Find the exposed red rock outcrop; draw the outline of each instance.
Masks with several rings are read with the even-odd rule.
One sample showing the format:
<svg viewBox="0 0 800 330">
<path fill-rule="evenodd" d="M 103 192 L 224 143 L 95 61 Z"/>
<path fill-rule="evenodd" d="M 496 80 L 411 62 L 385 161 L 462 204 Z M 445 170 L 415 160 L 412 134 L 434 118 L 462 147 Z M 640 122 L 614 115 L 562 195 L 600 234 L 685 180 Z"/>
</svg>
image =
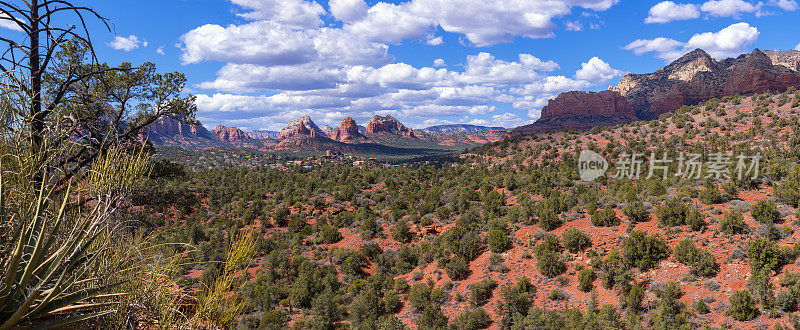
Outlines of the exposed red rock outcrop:
<svg viewBox="0 0 800 330">
<path fill-rule="evenodd" d="M 648 120 L 653 119 L 664 113 L 671 112 L 685 105 L 691 105 L 730 95 L 772 92 L 781 92 L 790 87 L 800 87 L 800 51 L 778 51 L 765 53 L 755 49 L 752 53 L 718 61 L 701 49 L 696 49 L 653 73 L 647 74 L 626 74 L 612 90 L 598 93 L 571 92 L 563 93 L 543 107 L 541 118 L 533 124 L 516 128 L 510 134 L 523 134 L 539 131 L 569 128 L 585 129 L 597 126 L 613 125 L 638 120 Z"/>
<path fill-rule="evenodd" d="M 557 98 L 549 101 L 547 106 L 542 109 L 541 117 L 535 124 L 519 127 L 513 130 L 511 134 L 523 134 L 537 131 L 556 130 L 568 128 L 586 129 L 598 126 L 613 125 L 636 121 L 635 110 L 618 92 L 608 90 L 600 92 L 586 92 L 574 91 L 560 94 Z"/>
<path fill-rule="evenodd" d="M 286 128 L 282 129 L 278 138 L 279 139 L 285 139 L 297 136 L 304 137 L 309 137 L 314 138 L 318 136 L 327 137 L 327 135 L 312 121 L 310 117 L 306 115 L 300 118 L 294 120 L 289 123 Z"/>
<path fill-rule="evenodd" d="M 369 120 L 366 131 L 366 136 L 382 133 L 389 133 L 399 135 L 408 138 L 416 138 L 416 136 L 412 129 L 406 127 L 401 123 L 390 115 L 383 117 L 377 115 Z"/>
<path fill-rule="evenodd" d="M 190 124 L 168 117 L 162 117 L 157 120 L 147 128 L 145 134 L 150 140 L 165 139 L 182 139 L 186 140 L 198 138 L 207 139 L 212 139 L 213 137 L 211 133 L 201 125 L 196 125 Z"/>
<path fill-rule="evenodd" d="M 226 141 L 243 141 L 250 140 L 250 136 L 246 133 L 235 127 L 227 127 L 220 124 L 215 129 L 210 132 L 215 134 L 219 140 Z"/>
<path fill-rule="evenodd" d="M 349 142 L 354 141 L 360 139 L 365 139 L 366 137 L 360 133 L 359 129 L 355 121 L 350 117 L 345 117 L 341 123 L 335 130 L 332 137 L 334 140 L 342 142 Z"/>
</svg>

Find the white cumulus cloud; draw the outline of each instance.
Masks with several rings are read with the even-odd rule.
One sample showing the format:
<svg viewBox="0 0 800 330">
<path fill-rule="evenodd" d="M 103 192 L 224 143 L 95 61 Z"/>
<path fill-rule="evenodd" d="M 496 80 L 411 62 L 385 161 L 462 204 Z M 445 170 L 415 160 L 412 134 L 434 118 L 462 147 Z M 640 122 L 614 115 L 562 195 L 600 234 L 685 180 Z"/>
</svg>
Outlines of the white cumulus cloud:
<svg viewBox="0 0 800 330">
<path fill-rule="evenodd" d="M 722 58 L 735 56 L 748 51 L 747 47 L 757 41 L 759 34 L 757 28 L 751 26 L 747 23 L 742 22 L 731 25 L 717 32 L 709 32 L 696 34 L 687 42 L 686 49 L 690 49 L 701 48 L 716 58 Z"/>
<path fill-rule="evenodd" d="M 0 28 L 3 28 L 21 32 L 23 29 L 10 19 L 11 17 L 6 14 L 2 13 L 0 13 Z"/>
<path fill-rule="evenodd" d="M 667 38 L 643 39 L 636 40 L 623 47 L 623 49 L 633 51 L 635 55 L 640 55 L 651 52 L 655 53 L 657 57 L 669 61 L 675 60 L 685 53 L 697 48 L 701 48 L 715 58 L 723 58 L 735 56 L 747 52 L 749 46 L 756 42 L 760 33 L 757 28 L 749 25 L 748 23 L 740 22 L 731 25 L 717 32 L 708 32 L 695 34 L 687 42 L 682 42 Z"/>
<path fill-rule="evenodd" d="M 434 60 L 434 67 L 442 67 L 446 66 L 444 60 L 440 58 L 438 58 Z"/>
<path fill-rule="evenodd" d="M 495 1 L 473 0 L 412 0 L 398 4 L 379 2 L 370 8 L 364 18 L 356 22 L 350 22 L 346 28 L 374 40 L 387 43 L 397 44 L 406 39 L 414 39 L 423 37 L 435 27 L 439 25 L 444 31 L 466 35 L 468 41 L 477 46 L 486 46 L 512 41 L 515 37 L 538 38 L 551 38 L 556 27 L 552 19 L 569 15 L 574 7 L 597 11 L 604 11 L 616 4 L 619 0 L 565 0 L 531 1 L 501 0 Z"/>
<path fill-rule="evenodd" d="M 575 78 L 599 84 L 606 83 L 612 79 L 623 74 L 622 71 L 611 68 L 609 64 L 597 57 L 593 57 L 588 62 L 582 63 L 582 67 L 575 73 Z"/>
<path fill-rule="evenodd" d="M 386 45 L 367 41 L 340 29 L 326 28 L 307 30 L 295 30 L 279 23 L 266 21 L 257 21 L 238 26 L 232 25 L 225 27 L 210 24 L 199 27 L 185 34 L 181 38 L 183 53 L 182 58 L 184 63 L 196 63 L 206 60 L 219 61 L 240 64 L 256 64 L 268 66 L 304 64 L 315 61 L 323 61 L 330 64 L 373 65 L 384 64 L 391 60 Z"/>
<path fill-rule="evenodd" d="M 429 45 L 434 46 L 438 46 L 443 44 L 443 39 L 440 35 L 439 37 L 430 38 L 426 40 L 426 44 Z"/>
<path fill-rule="evenodd" d="M 758 11 L 763 4 L 763 3 L 754 4 L 741 0 L 711 0 L 702 4 L 701 9 L 704 12 L 712 16 L 723 17 L 739 17 L 745 13 L 753 13 Z"/>
<path fill-rule="evenodd" d="M 666 23 L 672 21 L 694 19 L 700 17 L 700 11 L 696 5 L 692 4 L 677 4 L 672 1 L 663 1 L 650 8 L 648 17 L 645 19 L 645 23 Z"/>
<path fill-rule="evenodd" d="M 365 16 L 369 7 L 364 0 L 330 0 L 329 3 L 331 14 L 337 19 L 344 22 L 349 22 L 359 20 Z"/>
<path fill-rule="evenodd" d="M 233 3 L 243 8 L 252 10 L 238 15 L 244 18 L 254 20 L 267 20 L 282 23 L 292 27 L 307 28 L 316 27 L 322 24 L 321 15 L 325 14 L 325 10 L 317 3 L 313 1 L 295 0 L 229 0 Z"/>
<path fill-rule="evenodd" d="M 122 50 L 128 52 L 138 48 L 147 46 L 147 41 L 140 41 L 138 37 L 134 35 L 131 35 L 127 37 L 115 36 L 113 41 L 107 43 L 107 45 L 114 49 L 118 50 Z"/>
</svg>

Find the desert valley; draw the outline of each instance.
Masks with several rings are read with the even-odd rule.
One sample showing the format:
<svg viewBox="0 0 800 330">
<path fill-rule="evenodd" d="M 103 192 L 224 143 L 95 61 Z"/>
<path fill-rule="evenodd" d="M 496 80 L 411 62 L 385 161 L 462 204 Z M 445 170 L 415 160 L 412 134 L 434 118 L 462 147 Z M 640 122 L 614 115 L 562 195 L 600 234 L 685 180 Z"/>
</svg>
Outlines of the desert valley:
<svg viewBox="0 0 800 330">
<path fill-rule="evenodd" d="M 356 0 L 239 0 L 186 4 L 161 3 L 165 10 L 145 13 L 134 4 L 28 0 L 0 2 L 0 42 L 5 48 L 0 65 L 0 329 L 26 329 L 800 329 L 800 48 L 774 50 L 794 34 L 784 32 L 800 8 L 796 1 L 751 2 L 743 0 L 640 3 L 606 0 L 463 3 L 443 0 L 388 3 Z M 580 36 L 601 34 L 610 38 L 645 35 L 623 46 L 601 47 Z M 611 61 L 594 57 L 570 68 L 573 46 L 582 42 Z M 100 14 L 101 8 L 119 15 L 119 30 L 160 28 L 144 37 L 117 35 L 115 21 Z M 158 17 L 169 9 L 191 11 L 197 17 L 170 20 Z M 681 34 L 721 23 L 719 32 L 698 32 L 682 42 Z M 640 31 L 629 31 L 629 15 L 641 15 Z M 530 55 L 548 52 L 561 63 Z M 105 46 L 95 37 L 114 31 Z M 177 40 L 176 49 L 152 46 Z M 229 25 L 196 23 L 214 18 Z M 432 68 L 420 64 L 437 55 Z"/>
</svg>

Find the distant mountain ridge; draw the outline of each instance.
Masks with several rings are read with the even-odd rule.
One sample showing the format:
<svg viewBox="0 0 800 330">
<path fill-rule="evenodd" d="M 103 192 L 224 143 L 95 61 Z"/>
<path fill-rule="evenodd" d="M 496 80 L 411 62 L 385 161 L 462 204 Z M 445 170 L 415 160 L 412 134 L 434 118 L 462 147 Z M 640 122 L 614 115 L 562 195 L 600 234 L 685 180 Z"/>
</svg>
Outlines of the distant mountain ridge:
<svg viewBox="0 0 800 330">
<path fill-rule="evenodd" d="M 419 130 L 421 131 L 431 133 L 437 133 L 460 132 L 468 132 L 490 130 L 501 130 L 505 128 L 501 127 L 493 127 L 477 125 L 463 124 L 446 124 L 442 125 L 437 125 L 424 128 Z"/>
<path fill-rule="evenodd" d="M 800 51 L 777 51 L 765 52 L 755 49 L 752 53 L 717 61 L 701 49 L 695 49 L 659 70 L 648 74 L 625 74 L 617 86 L 601 92 L 590 92 L 574 91 L 562 93 L 542 108 L 541 117 L 533 124 L 517 127 L 511 131 L 510 135 L 575 128 L 586 129 L 598 126 L 609 126 L 639 120 L 651 120 L 664 113 L 671 112 L 685 105 L 691 105 L 730 95 L 785 91 L 789 87 L 800 87 Z"/>
<path fill-rule="evenodd" d="M 390 154 L 430 155 L 446 152 L 451 152 L 486 143 L 501 140 L 506 131 L 483 130 L 444 132 L 440 133 L 415 131 L 391 116 L 375 116 L 369 120 L 366 127 L 358 125 L 351 117 L 344 118 L 341 124 L 328 133 L 314 123 L 310 116 L 303 116 L 288 123 L 286 127 L 279 132 L 260 130 L 245 132 L 235 127 L 218 126 L 210 132 L 201 125 L 184 123 L 170 118 L 160 118 L 143 136 L 156 146 L 168 146 L 192 149 L 205 149 L 222 147 L 235 148 L 249 148 L 265 151 L 324 152 L 328 150 L 350 153 L 367 153 L 371 155 Z"/>
</svg>

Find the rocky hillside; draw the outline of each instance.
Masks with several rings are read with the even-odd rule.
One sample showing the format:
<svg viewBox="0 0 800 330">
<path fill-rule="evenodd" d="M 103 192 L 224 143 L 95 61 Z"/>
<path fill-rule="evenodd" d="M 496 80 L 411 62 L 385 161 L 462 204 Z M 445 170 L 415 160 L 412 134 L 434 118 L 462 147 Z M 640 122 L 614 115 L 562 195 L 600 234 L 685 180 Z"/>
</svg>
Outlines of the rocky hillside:
<svg viewBox="0 0 800 330">
<path fill-rule="evenodd" d="M 280 133 L 278 139 L 285 139 L 297 136 L 305 136 L 312 137 L 323 136 L 327 137 L 327 135 L 312 121 L 310 117 L 306 115 L 300 118 L 294 120 L 289 123 Z"/>
<path fill-rule="evenodd" d="M 367 138 L 360 132 L 358 126 L 353 118 L 349 117 L 345 117 L 341 123 L 334 131 L 331 137 L 336 141 L 345 142 L 351 142 L 359 140 L 363 141 Z"/>
<path fill-rule="evenodd" d="M 246 141 L 252 139 L 249 135 L 241 130 L 235 127 L 227 127 L 220 124 L 215 129 L 210 132 L 215 135 L 216 135 L 219 140 L 226 141 Z"/>
<path fill-rule="evenodd" d="M 168 117 L 164 117 L 159 119 L 154 123 L 142 134 L 142 138 L 148 140 L 155 145 L 172 146 L 199 146 L 212 144 L 216 137 L 201 125 L 195 125 L 182 122 Z"/>
<path fill-rule="evenodd" d="M 412 129 L 406 127 L 400 122 L 390 115 L 383 117 L 377 115 L 369 120 L 366 130 L 366 134 L 367 136 L 385 133 L 397 135 L 407 138 L 417 138 Z"/>
<path fill-rule="evenodd" d="M 782 92 L 791 86 L 800 87 L 800 51 L 783 51 L 763 52 L 757 49 L 752 53 L 717 61 L 700 48 L 686 54 L 667 66 L 649 74 L 625 74 L 618 85 L 607 91 L 599 93 L 569 92 L 560 95 L 543 108 L 540 120 L 532 124 L 513 129 L 512 134 L 523 134 L 532 132 L 566 128 L 574 128 L 583 129 L 598 126 L 607 126 L 637 120 L 651 120 L 662 114 L 671 112 L 683 106 L 731 95 L 770 92 Z"/>
<path fill-rule="evenodd" d="M 329 150 L 371 157 L 401 157 L 410 158 L 456 152 L 485 143 L 500 141 L 507 132 L 504 130 L 492 130 L 457 132 L 437 133 L 415 132 L 391 116 L 382 117 L 376 116 L 370 120 L 366 128 L 357 124 L 352 117 L 344 118 L 340 125 L 327 134 L 308 115 L 291 121 L 281 132 L 265 131 L 245 132 L 238 128 L 219 125 L 213 130 L 209 131 L 202 126 L 183 123 L 168 118 L 162 119 L 148 131 L 147 136 L 154 145 L 195 149 L 233 148 L 258 150 L 264 152 L 324 153 Z"/>
</svg>

